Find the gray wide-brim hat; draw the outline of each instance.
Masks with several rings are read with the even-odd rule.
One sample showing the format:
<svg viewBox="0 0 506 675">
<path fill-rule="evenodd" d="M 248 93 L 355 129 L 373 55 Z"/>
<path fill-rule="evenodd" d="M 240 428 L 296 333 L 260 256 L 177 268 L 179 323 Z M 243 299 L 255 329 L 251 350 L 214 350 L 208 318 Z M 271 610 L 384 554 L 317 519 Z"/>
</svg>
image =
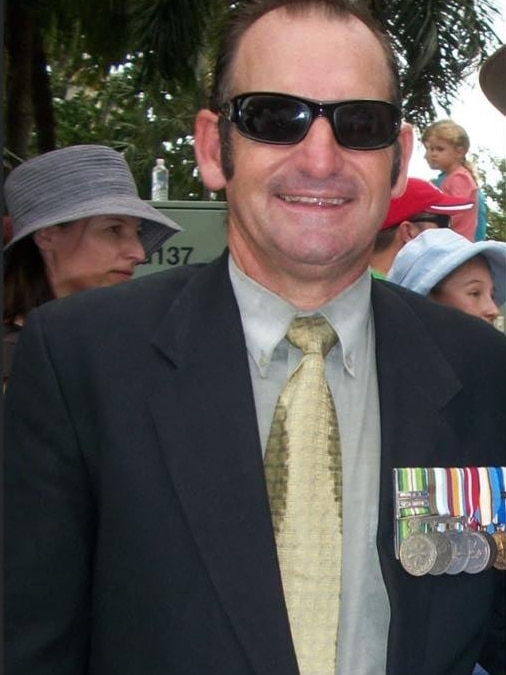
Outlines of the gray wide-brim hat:
<svg viewBox="0 0 506 675">
<path fill-rule="evenodd" d="M 167 239 L 183 228 L 140 198 L 130 169 L 123 156 L 111 148 L 99 145 L 76 145 L 46 153 L 25 162 L 12 171 L 5 181 L 4 192 L 7 210 L 11 218 L 13 235 L 4 250 L 9 249 L 13 244 L 43 228 L 98 215 L 116 215 L 137 217 L 141 220 L 142 228 L 139 237 L 147 257 L 160 248 Z"/>
<path fill-rule="evenodd" d="M 386 278 L 391 281 L 421 294 L 426 295 L 443 279 L 465 262 L 478 255 L 483 255 L 489 264 L 495 288 L 495 302 L 499 307 L 506 301 L 506 243 L 494 241 L 473 242 L 449 229 L 427 229 L 405 245 L 397 254 Z"/>
</svg>

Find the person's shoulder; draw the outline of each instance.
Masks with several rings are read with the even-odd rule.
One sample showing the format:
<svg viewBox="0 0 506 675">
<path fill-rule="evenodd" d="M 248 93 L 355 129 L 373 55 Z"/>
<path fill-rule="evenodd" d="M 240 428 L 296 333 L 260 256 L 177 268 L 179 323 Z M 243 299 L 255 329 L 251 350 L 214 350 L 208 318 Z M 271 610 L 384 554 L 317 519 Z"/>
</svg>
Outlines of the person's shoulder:
<svg viewBox="0 0 506 675">
<path fill-rule="evenodd" d="M 443 182 L 441 187 L 445 192 L 445 189 L 467 189 L 471 192 L 477 188 L 476 182 L 470 171 L 463 166 L 459 166 L 453 171 L 447 175 Z"/>
<path fill-rule="evenodd" d="M 123 359 L 132 361 L 144 357 L 151 340 L 160 326 L 164 325 L 168 331 L 178 332 L 181 319 L 200 299 L 220 290 L 220 283 L 226 283 L 226 265 L 222 257 L 212 262 L 184 266 L 143 276 L 111 287 L 86 290 L 45 304 L 29 313 L 21 337 L 19 348 L 29 353 L 40 348 L 42 342 L 54 362 L 67 364 L 79 353 L 79 364 L 99 358 L 112 362 L 121 354 Z M 173 311 L 176 318 L 169 319 Z"/>
<path fill-rule="evenodd" d="M 423 334 L 429 339 L 434 340 L 445 353 L 450 354 L 452 359 L 471 353 L 480 361 L 482 357 L 487 358 L 487 354 L 502 355 L 506 358 L 506 338 L 505 334 L 483 319 L 467 314 L 455 308 L 437 302 L 420 294 L 388 281 L 374 280 L 375 292 L 384 306 L 388 305 L 393 315 L 400 313 L 398 326 L 411 319 Z"/>
<path fill-rule="evenodd" d="M 103 289 L 93 289 L 97 291 L 96 299 L 103 299 L 104 302 L 119 301 L 125 300 L 131 302 L 137 299 L 143 300 L 147 297 L 157 296 L 161 291 L 171 294 L 176 294 L 190 282 L 190 280 L 207 268 L 209 264 L 203 263 L 186 265 L 162 271 L 152 273 L 132 279 L 131 281 Z M 104 298 L 98 298 L 101 294 Z"/>
<path fill-rule="evenodd" d="M 18 341 L 22 326 L 12 323 L 4 323 L 3 326 L 3 340 L 4 344 L 14 344 Z"/>
<path fill-rule="evenodd" d="M 489 333 L 490 327 L 486 321 L 472 316 L 450 306 L 436 301 L 422 294 L 385 279 L 376 279 L 373 283 L 376 294 L 380 295 L 382 300 L 396 304 L 399 303 L 410 310 L 421 318 L 431 319 L 438 323 L 444 324 L 455 322 L 464 326 L 485 327 L 485 333 Z"/>
<path fill-rule="evenodd" d="M 16 324 L 8 323 L 10 324 L 4 324 L 3 329 L 3 375 L 4 379 L 9 377 L 11 372 L 14 355 L 15 350 L 21 333 L 22 327 Z"/>
<path fill-rule="evenodd" d="M 206 268 L 207 264 L 194 264 L 148 274 L 121 284 L 103 288 L 96 288 L 82 291 L 49 303 L 39 308 L 40 313 L 52 319 L 59 317 L 85 316 L 92 313 L 95 317 L 104 314 L 123 312 L 134 316 L 137 312 L 144 314 L 155 311 L 160 307 L 166 306 L 197 276 Z"/>
<path fill-rule="evenodd" d="M 38 326 L 48 340 L 57 344 L 66 337 L 80 343 L 121 340 L 126 334 L 132 338 L 147 335 L 154 329 L 177 302 L 191 303 L 194 295 L 191 287 L 200 288 L 210 286 L 221 272 L 213 273 L 211 269 L 220 270 L 220 261 L 209 263 L 189 265 L 150 274 L 110 287 L 85 290 L 60 299 L 51 301 L 32 311 L 27 318 L 25 330 L 32 333 L 32 325 Z"/>
</svg>

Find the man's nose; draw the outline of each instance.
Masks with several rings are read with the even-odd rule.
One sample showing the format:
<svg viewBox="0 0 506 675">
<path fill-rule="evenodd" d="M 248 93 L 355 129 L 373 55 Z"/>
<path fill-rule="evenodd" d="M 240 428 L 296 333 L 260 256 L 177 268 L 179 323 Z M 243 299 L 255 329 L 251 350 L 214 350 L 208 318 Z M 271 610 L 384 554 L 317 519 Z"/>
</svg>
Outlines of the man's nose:
<svg viewBox="0 0 506 675">
<path fill-rule="evenodd" d="M 338 144 L 334 135 L 330 122 L 324 117 L 318 117 L 313 121 L 307 134 L 304 138 L 298 145 L 299 152 L 297 162 L 302 170 L 309 175 L 319 178 L 325 178 L 339 170 L 340 166 L 342 165 L 344 148 Z"/>
</svg>

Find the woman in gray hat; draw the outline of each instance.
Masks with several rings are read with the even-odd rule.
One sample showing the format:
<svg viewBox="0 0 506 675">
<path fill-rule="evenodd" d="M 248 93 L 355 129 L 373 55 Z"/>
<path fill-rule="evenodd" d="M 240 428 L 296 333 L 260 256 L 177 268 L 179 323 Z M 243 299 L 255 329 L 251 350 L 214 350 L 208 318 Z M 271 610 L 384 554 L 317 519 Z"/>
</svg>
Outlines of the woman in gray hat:
<svg viewBox="0 0 506 675">
<path fill-rule="evenodd" d="M 4 185 L 6 204 L 11 221 L 12 237 L 4 249 L 4 385 L 9 373 L 13 352 L 27 313 L 32 309 L 50 300 L 92 287 L 113 285 L 130 279 L 136 265 L 154 252 L 173 234 L 182 228 L 140 199 L 128 165 L 122 156 L 111 148 L 97 145 L 80 145 L 50 152 L 25 162 L 11 172 Z"/>
</svg>

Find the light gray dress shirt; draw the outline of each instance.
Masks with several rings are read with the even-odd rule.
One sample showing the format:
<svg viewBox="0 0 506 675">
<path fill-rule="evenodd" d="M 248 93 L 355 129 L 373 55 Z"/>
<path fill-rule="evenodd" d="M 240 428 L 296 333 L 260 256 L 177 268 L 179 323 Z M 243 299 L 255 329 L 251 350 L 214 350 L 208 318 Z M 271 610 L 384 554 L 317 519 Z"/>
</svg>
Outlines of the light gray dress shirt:
<svg viewBox="0 0 506 675">
<path fill-rule="evenodd" d="M 318 309 L 335 329 L 339 340 L 326 357 L 326 374 L 336 407 L 341 439 L 343 474 L 343 547 L 336 675 L 383 675 L 386 668 L 386 649 L 390 611 L 386 591 L 381 573 L 376 545 L 378 514 L 380 464 L 380 425 L 373 318 L 370 297 L 371 279 L 368 270 L 350 287 L 338 296 Z M 264 454 L 272 418 L 280 391 L 301 358 L 300 350 L 290 345 L 284 337 L 293 316 L 316 313 L 303 312 L 247 277 L 229 256 L 229 271 L 234 292 L 239 306 L 247 348 L 262 448 Z"/>
</svg>

